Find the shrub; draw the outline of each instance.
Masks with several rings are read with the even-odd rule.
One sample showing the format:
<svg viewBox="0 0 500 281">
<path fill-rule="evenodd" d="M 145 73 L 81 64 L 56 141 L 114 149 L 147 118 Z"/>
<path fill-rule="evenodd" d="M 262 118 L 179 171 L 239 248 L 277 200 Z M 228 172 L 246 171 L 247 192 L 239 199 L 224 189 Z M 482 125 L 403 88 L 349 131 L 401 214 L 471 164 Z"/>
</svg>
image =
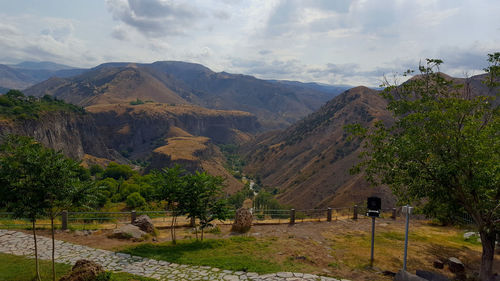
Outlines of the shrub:
<svg viewBox="0 0 500 281">
<path fill-rule="evenodd" d="M 132 193 L 128 196 L 127 197 L 126 201 L 127 207 L 131 208 L 135 208 L 140 207 L 145 205 L 146 203 L 145 199 L 137 192 L 133 192 L 135 193 Z"/>
</svg>

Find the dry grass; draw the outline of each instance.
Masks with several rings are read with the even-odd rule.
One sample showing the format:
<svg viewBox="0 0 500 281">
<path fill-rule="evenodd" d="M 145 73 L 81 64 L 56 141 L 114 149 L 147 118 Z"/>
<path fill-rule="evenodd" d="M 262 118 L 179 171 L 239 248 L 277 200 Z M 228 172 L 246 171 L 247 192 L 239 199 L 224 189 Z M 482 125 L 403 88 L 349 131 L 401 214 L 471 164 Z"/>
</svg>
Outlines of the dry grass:
<svg viewBox="0 0 500 281">
<path fill-rule="evenodd" d="M 154 150 L 154 153 L 158 153 L 165 154 L 170 156 L 172 161 L 179 160 L 189 160 L 191 161 L 198 160 L 197 154 L 207 149 L 210 139 L 206 137 L 176 137 L 172 138 L 167 138 L 167 145 L 158 148 Z"/>
</svg>

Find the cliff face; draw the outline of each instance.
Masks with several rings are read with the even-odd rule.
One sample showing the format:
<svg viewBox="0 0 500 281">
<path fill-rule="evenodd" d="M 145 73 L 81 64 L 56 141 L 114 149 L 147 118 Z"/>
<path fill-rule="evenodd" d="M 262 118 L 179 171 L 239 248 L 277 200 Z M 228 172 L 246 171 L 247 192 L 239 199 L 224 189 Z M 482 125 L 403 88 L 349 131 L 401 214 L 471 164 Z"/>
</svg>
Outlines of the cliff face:
<svg viewBox="0 0 500 281">
<path fill-rule="evenodd" d="M 107 148 L 97 130 L 92 116 L 60 111 L 55 112 L 48 112 L 41 114 L 39 118 L 35 120 L 0 120 L 0 135 L 15 134 L 28 136 L 32 137 L 44 145 L 55 150 L 61 151 L 66 155 L 72 158 L 80 160 L 87 154 L 102 158 L 123 162 L 124 160 L 117 152 Z"/>
<path fill-rule="evenodd" d="M 146 157 L 155 149 L 164 145 L 168 137 L 199 136 L 209 137 L 214 143 L 230 143 L 249 138 L 249 134 L 256 131 L 259 127 L 256 117 L 248 113 L 235 111 L 219 111 L 190 106 L 171 106 L 164 104 L 146 104 L 133 106 L 122 104 L 116 105 L 102 105 L 87 107 L 94 119 L 97 129 L 105 141 L 107 146 L 119 151 L 128 153 L 133 159 Z"/>
</svg>

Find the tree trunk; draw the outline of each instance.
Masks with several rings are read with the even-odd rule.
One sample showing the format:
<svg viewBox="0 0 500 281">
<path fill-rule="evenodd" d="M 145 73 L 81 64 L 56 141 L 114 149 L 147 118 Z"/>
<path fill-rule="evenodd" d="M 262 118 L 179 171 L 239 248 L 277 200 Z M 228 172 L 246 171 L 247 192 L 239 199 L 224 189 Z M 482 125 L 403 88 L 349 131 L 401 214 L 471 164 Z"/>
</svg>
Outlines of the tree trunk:
<svg viewBox="0 0 500 281">
<path fill-rule="evenodd" d="M 176 222 L 175 224 L 176 220 L 176 216 L 172 215 L 171 229 L 171 233 L 172 243 L 175 244 L 176 244 L 175 228 Z"/>
<path fill-rule="evenodd" d="M 202 226 L 201 231 L 201 241 L 203 241 L 204 233 L 204 229 Z"/>
<path fill-rule="evenodd" d="M 482 254 L 479 277 L 481 281 L 488 281 L 492 274 L 492 269 L 494 256 L 496 233 L 491 231 L 481 230 L 480 234 L 482 246 Z"/>
<path fill-rule="evenodd" d="M 39 270 L 38 254 L 37 243 L 36 233 L 35 226 L 35 220 L 32 220 L 32 225 L 34 241 L 35 256 L 35 260 L 36 272 L 35 280 L 40 281 L 41 281 Z"/>
<path fill-rule="evenodd" d="M 55 281 L 56 281 L 55 263 L 55 245 L 54 228 L 54 218 L 55 217 L 51 216 L 51 228 L 52 246 L 52 280 Z"/>
</svg>

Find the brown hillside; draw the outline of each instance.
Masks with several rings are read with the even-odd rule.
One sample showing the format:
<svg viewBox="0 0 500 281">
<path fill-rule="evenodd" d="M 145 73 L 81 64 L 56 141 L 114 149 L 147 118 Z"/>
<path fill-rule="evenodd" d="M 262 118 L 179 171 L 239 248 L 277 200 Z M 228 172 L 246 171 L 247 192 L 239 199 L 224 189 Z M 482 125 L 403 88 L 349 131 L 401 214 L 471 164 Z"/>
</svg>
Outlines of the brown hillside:
<svg viewBox="0 0 500 281">
<path fill-rule="evenodd" d="M 27 95 L 41 96 L 47 94 L 77 105 L 86 106 L 100 104 L 110 104 L 134 101 L 138 99 L 145 101 L 148 100 L 164 103 L 181 104 L 186 104 L 186 101 L 171 90 L 155 77 L 133 64 L 130 64 L 124 67 L 106 67 L 95 69 L 78 76 L 71 78 L 53 78 L 36 85 L 26 90 Z"/>
<path fill-rule="evenodd" d="M 370 124 L 379 119 L 389 123 L 390 117 L 385 108 L 387 103 L 375 91 L 365 87 L 358 87 L 347 91 L 329 102 L 318 111 L 310 115 L 285 131 L 267 135 L 256 140 L 246 155 L 250 162 L 245 172 L 261 176 L 263 184 L 267 186 L 277 187 L 281 190 L 278 199 L 283 203 L 289 204 L 297 208 L 332 207 L 344 207 L 363 202 L 368 196 L 375 195 L 382 196 L 384 207 L 393 206 L 394 200 L 387 189 L 371 188 L 360 175 L 354 176 L 349 175 L 349 169 L 358 160 L 357 156 L 360 150 L 360 144 L 355 142 L 349 142 L 344 131 L 344 126 L 352 123 Z"/>
<path fill-rule="evenodd" d="M 186 136 L 184 137 L 171 137 L 166 139 L 166 145 L 156 148 L 153 152 L 150 169 L 159 169 L 166 166 L 171 167 L 178 164 L 189 171 L 205 171 L 212 175 L 221 176 L 226 179 L 225 184 L 226 185 L 225 192 L 232 194 L 243 188 L 243 183 L 235 179 L 224 167 L 225 159 L 219 149 L 211 142 L 209 138 L 203 137 Z"/>
</svg>

